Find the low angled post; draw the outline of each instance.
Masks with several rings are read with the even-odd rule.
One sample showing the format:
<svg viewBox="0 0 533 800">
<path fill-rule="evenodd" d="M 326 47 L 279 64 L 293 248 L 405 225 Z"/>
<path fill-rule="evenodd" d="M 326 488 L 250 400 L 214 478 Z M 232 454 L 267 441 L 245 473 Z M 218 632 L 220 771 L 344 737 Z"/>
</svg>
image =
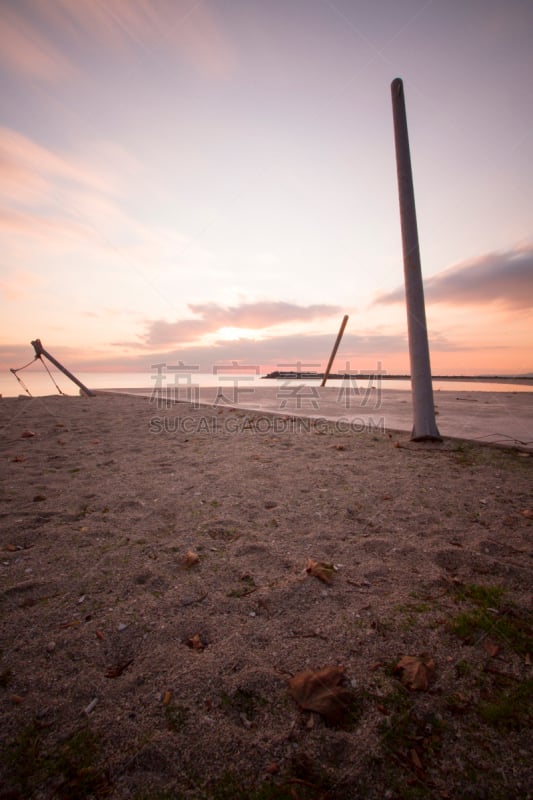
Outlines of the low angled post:
<svg viewBox="0 0 533 800">
<path fill-rule="evenodd" d="M 321 388 L 325 386 L 329 375 L 341 340 L 347 323 L 350 316 L 345 315 L 341 324 L 333 349 L 325 372 L 321 384 Z"/>
<path fill-rule="evenodd" d="M 71 373 L 59 362 L 44 349 L 39 338 L 31 342 L 37 358 L 41 358 L 43 355 L 62 372 L 71 380 L 75 383 L 86 396 L 91 397 L 95 396 L 93 392 L 86 387 Z"/>
<path fill-rule="evenodd" d="M 414 423 L 411 437 L 412 441 L 443 441 L 436 424 L 425 308 L 412 174 L 403 83 L 399 77 L 392 81 L 391 88 L 401 224 L 410 363 Z"/>
</svg>

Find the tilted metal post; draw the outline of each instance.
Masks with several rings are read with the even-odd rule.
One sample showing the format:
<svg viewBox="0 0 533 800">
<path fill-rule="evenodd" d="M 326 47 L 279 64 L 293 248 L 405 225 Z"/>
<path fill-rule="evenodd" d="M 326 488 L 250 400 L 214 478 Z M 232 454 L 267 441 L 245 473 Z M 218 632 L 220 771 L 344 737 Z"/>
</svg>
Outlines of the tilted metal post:
<svg viewBox="0 0 533 800">
<path fill-rule="evenodd" d="M 82 393 L 89 397 L 95 396 L 93 392 L 89 389 L 86 386 L 58 361 L 50 354 L 45 350 L 39 338 L 31 342 L 37 358 L 38 357 L 44 356 L 80 388 Z"/>
<path fill-rule="evenodd" d="M 321 388 L 326 386 L 326 383 L 330 373 L 335 357 L 347 323 L 350 316 L 345 315 L 341 324 L 333 349 L 325 372 L 321 384 Z"/>
<path fill-rule="evenodd" d="M 391 85 L 401 225 L 407 314 L 414 424 L 411 439 L 415 441 L 431 440 L 443 441 L 436 424 L 427 329 L 414 194 L 403 84 L 401 78 L 396 78 Z"/>
</svg>

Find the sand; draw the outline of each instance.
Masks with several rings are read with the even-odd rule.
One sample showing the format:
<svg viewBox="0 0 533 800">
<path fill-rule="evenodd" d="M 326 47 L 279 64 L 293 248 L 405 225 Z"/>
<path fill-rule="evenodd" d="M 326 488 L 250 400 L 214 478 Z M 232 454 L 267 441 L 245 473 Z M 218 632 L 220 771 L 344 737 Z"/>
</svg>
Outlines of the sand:
<svg viewBox="0 0 533 800">
<path fill-rule="evenodd" d="M 170 399 L 193 399 L 205 404 L 229 405 L 269 413 L 281 414 L 286 413 L 337 421 L 340 427 L 356 432 L 380 430 L 411 432 L 413 424 L 412 392 L 394 388 L 394 381 L 384 381 L 375 389 L 369 389 L 362 381 L 353 391 L 348 391 L 344 382 L 333 382 L 324 388 L 307 385 L 304 381 L 281 382 L 276 386 L 248 386 L 244 379 L 233 382 L 230 378 L 226 385 L 193 389 L 170 385 L 164 389 Z M 506 391 L 476 391 L 455 386 L 453 390 L 434 390 L 437 425 L 442 437 L 465 439 L 478 442 L 515 446 L 533 451 L 533 392 L 518 391 L 516 386 L 510 385 Z M 151 396 L 155 389 L 122 390 Z"/>
<path fill-rule="evenodd" d="M 408 435 L 374 427 L 363 430 L 326 420 L 183 403 L 163 408 L 143 397 L 100 395 L 93 398 L 7 398 L 0 401 L 2 473 L 0 559 L 2 764 L 0 798 L 60 797 L 167 798 L 465 798 L 532 797 L 531 696 L 532 458 L 524 448 L 495 448 L 447 438 L 440 444 L 410 442 Z M 321 670 L 316 693 L 311 675 L 301 684 L 300 673 Z"/>
</svg>

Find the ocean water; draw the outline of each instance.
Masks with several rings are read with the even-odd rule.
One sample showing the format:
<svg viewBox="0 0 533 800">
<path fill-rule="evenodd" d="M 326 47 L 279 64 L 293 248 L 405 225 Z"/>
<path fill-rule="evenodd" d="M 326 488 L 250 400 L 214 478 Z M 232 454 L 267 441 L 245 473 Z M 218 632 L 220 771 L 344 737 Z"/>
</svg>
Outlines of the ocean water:
<svg viewBox="0 0 533 800">
<path fill-rule="evenodd" d="M 75 375 L 88 389 L 143 389 L 145 394 L 150 395 L 156 387 L 167 387 L 178 395 L 186 393 L 188 387 L 214 387 L 213 400 L 218 389 L 229 393 L 236 387 L 241 391 L 255 387 L 286 386 L 288 381 L 280 379 L 265 379 L 253 374 L 240 375 L 236 373 L 167 373 L 160 376 L 148 371 L 139 373 L 79 373 Z M 533 392 L 533 385 L 465 380 L 433 380 L 434 391 L 466 391 L 511 393 L 516 392 Z M 58 390 L 51 378 L 40 363 L 36 362 L 18 375 L 33 397 L 57 394 Z M 373 387 L 377 389 L 381 380 L 381 390 L 411 391 L 410 380 L 379 378 L 370 379 L 354 377 L 351 385 L 363 392 Z M 0 394 L 4 397 L 14 397 L 27 394 L 24 388 L 10 371 L 0 372 Z M 64 394 L 74 396 L 79 395 L 80 389 L 56 368 L 50 370 L 54 380 Z M 326 386 L 348 387 L 348 381 L 329 379 Z M 320 379 L 302 381 L 308 386 L 320 386 Z M 291 380 L 290 385 L 297 384 L 301 381 Z"/>
</svg>

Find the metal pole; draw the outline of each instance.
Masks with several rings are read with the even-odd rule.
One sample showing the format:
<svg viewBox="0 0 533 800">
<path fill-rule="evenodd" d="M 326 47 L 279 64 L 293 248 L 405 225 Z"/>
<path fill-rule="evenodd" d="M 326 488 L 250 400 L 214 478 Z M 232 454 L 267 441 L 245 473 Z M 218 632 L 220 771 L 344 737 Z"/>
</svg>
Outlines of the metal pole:
<svg viewBox="0 0 533 800">
<path fill-rule="evenodd" d="M 413 441 L 433 440 L 443 441 L 436 425 L 423 288 L 413 183 L 412 174 L 403 83 L 400 78 L 396 78 L 391 85 L 401 225 L 407 314 L 414 424 L 411 437 Z"/>
<path fill-rule="evenodd" d="M 333 349 L 321 384 L 321 388 L 325 386 L 328 377 L 332 367 L 334 359 L 336 354 L 345 329 L 349 316 L 345 315 L 341 324 Z"/>
<path fill-rule="evenodd" d="M 96 395 L 86 387 L 71 373 L 59 362 L 44 349 L 39 338 L 31 342 L 37 357 L 41 357 L 43 355 L 79 387 L 84 394 L 90 398 Z"/>
</svg>

